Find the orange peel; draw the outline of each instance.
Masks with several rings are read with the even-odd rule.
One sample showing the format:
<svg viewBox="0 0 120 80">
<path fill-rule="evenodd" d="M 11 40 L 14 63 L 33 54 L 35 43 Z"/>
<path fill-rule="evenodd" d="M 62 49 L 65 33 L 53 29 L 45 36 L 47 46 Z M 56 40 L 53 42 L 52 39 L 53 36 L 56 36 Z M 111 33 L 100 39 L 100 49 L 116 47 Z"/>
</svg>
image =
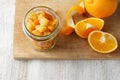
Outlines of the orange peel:
<svg viewBox="0 0 120 80">
<path fill-rule="evenodd" d="M 84 4 L 84 0 L 79 0 L 81 1 L 77 4 L 73 6 L 67 11 L 66 16 L 66 26 L 62 28 L 61 32 L 63 35 L 67 35 L 65 34 L 69 35 L 73 32 L 74 32 L 74 30 L 75 24 L 73 19 L 72 16 L 77 13 L 82 14 L 86 12 L 85 9 Z M 64 28 L 65 28 L 65 29 L 64 30 Z M 69 30 L 70 30 L 70 31 L 69 32 Z M 68 33 L 69 33 L 70 34 L 68 34 Z"/>
</svg>

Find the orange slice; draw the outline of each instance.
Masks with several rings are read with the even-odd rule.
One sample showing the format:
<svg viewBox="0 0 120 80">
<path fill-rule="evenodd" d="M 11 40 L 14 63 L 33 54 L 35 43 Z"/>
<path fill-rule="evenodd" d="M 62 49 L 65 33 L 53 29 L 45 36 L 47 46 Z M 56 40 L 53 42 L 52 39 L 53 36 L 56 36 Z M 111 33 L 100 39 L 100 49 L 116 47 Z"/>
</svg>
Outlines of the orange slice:
<svg viewBox="0 0 120 80">
<path fill-rule="evenodd" d="M 77 23 L 75 27 L 75 31 L 77 35 L 83 38 L 87 38 L 90 32 L 94 31 L 95 30 L 101 30 L 103 28 L 104 22 L 102 19 L 92 17 L 90 18 L 89 18 L 82 20 Z"/>
<path fill-rule="evenodd" d="M 71 32 L 74 32 L 75 23 L 74 22 L 72 16 L 76 13 L 82 14 L 86 12 L 85 9 L 84 5 L 84 1 L 83 0 L 79 0 L 81 1 L 77 4 L 73 6 L 67 11 L 66 16 L 66 26 L 62 28 L 61 32 L 63 36 L 64 35 L 69 35 L 73 33 Z M 70 30 L 70 31 L 69 32 L 69 30 Z"/>
<path fill-rule="evenodd" d="M 88 41 L 93 50 L 94 50 L 101 53 L 108 53 L 112 52 L 116 50 L 118 46 L 117 40 L 116 39 L 112 34 L 100 31 L 96 30 L 96 31 L 91 32 L 88 37 Z"/>
</svg>

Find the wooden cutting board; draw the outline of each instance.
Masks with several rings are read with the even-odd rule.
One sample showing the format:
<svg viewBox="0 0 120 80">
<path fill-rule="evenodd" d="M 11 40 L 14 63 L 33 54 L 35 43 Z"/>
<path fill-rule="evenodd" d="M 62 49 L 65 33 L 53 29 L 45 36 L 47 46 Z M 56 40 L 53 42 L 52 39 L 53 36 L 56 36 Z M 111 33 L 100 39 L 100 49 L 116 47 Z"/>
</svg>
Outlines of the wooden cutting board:
<svg viewBox="0 0 120 80">
<path fill-rule="evenodd" d="M 33 49 L 32 48 L 28 40 L 24 34 L 22 30 L 22 21 L 26 12 L 33 7 L 38 6 L 46 6 L 51 8 L 56 11 L 59 16 L 61 20 L 61 28 L 64 24 L 65 20 L 65 14 L 68 9 L 79 1 L 79 0 L 44 0 L 16 0 L 15 18 L 14 33 L 14 42 L 13 57 L 16 59 L 120 59 L 120 6 L 119 5 L 118 7 L 118 8 L 115 14 L 111 17 L 105 19 L 105 25 L 103 31 L 104 31 L 108 32 L 112 34 L 117 38 L 119 45 L 118 49 L 114 52 L 110 54 L 100 54 L 92 50 L 87 41 L 87 40 L 80 38 L 74 33 L 71 35 L 67 37 L 64 37 L 60 35 L 56 44 L 54 48 L 48 51 L 40 52 Z M 119 4 L 120 5 L 120 1 L 120 0 L 119 0 Z"/>
</svg>

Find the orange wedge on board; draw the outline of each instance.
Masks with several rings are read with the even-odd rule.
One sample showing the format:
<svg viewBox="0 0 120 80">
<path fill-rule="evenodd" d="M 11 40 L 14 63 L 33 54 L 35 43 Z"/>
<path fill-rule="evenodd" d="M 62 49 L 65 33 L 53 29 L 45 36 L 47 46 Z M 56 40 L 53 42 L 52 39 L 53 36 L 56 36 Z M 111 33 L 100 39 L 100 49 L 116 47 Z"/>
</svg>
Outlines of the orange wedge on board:
<svg viewBox="0 0 120 80">
<path fill-rule="evenodd" d="M 104 25 L 104 21 L 101 19 L 92 17 L 90 18 L 89 18 L 82 20 L 77 23 L 75 27 L 75 31 L 77 35 L 83 38 L 87 38 L 90 32 L 91 32 L 95 30 L 101 30 L 102 29 Z"/>
<path fill-rule="evenodd" d="M 72 16 L 76 13 L 82 14 L 86 12 L 85 9 L 84 5 L 84 1 L 83 0 L 79 0 L 81 1 L 76 5 L 73 6 L 67 11 L 66 16 L 66 26 L 62 28 L 61 33 L 63 35 L 69 35 L 73 32 L 74 32 L 75 23 L 74 22 Z M 64 30 L 64 28 L 65 28 L 65 29 Z M 71 31 L 68 31 L 69 30 Z"/>
<path fill-rule="evenodd" d="M 108 53 L 112 52 L 116 50 L 118 46 L 117 40 L 116 39 L 112 34 L 100 31 L 96 30 L 98 31 L 94 31 L 90 33 L 88 37 L 88 41 L 93 50 L 94 50 L 100 53 Z"/>
</svg>

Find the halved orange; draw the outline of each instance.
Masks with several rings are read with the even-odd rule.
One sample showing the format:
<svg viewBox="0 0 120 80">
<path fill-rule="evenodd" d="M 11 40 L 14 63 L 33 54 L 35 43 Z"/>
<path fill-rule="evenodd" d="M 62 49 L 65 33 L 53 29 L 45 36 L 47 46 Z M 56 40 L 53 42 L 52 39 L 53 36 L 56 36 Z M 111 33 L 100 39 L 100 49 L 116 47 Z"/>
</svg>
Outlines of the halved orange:
<svg viewBox="0 0 120 80">
<path fill-rule="evenodd" d="M 77 35 L 83 38 L 87 38 L 90 32 L 94 31 L 95 30 L 101 30 L 103 28 L 104 24 L 104 20 L 97 18 L 92 17 L 90 18 L 89 18 L 82 20 L 77 23 L 75 27 L 75 31 Z"/>
<path fill-rule="evenodd" d="M 88 37 L 88 40 L 89 44 L 92 48 L 94 50 L 100 53 L 108 53 L 112 52 L 116 50 L 118 46 L 117 40 L 116 39 L 112 34 L 97 30 L 92 32 L 91 32 Z"/>
</svg>

